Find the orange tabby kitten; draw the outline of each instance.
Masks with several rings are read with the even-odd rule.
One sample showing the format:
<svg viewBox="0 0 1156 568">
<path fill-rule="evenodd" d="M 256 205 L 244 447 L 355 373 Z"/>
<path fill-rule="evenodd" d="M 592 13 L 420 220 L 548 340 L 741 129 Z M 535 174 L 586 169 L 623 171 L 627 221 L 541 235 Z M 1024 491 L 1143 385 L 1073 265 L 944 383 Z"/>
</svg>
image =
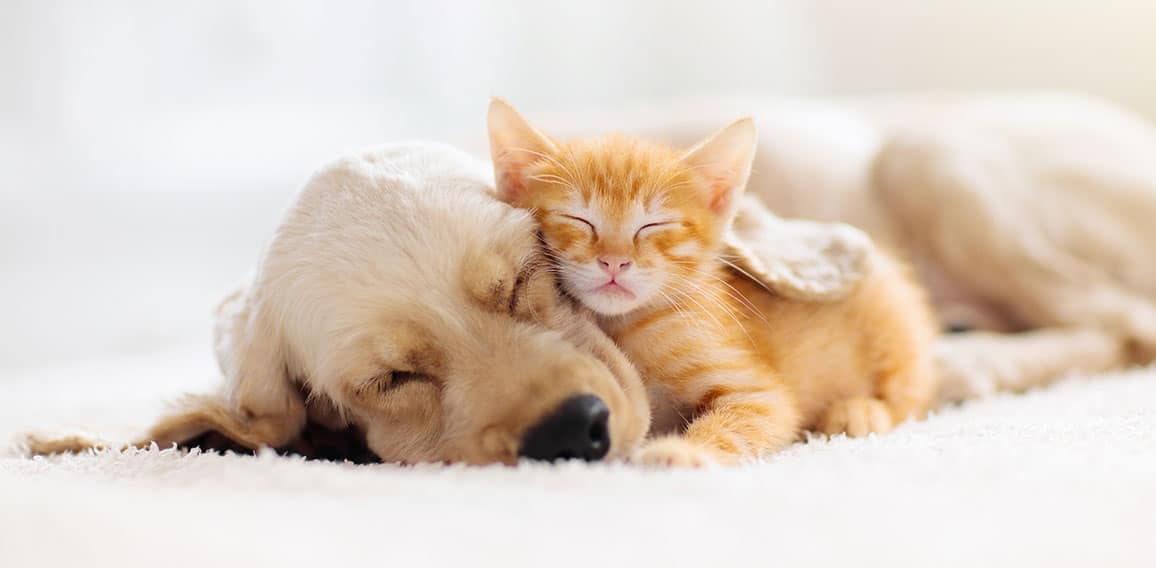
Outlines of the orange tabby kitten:
<svg viewBox="0 0 1156 568">
<path fill-rule="evenodd" d="M 731 463 L 772 453 L 797 439 L 803 429 L 858 435 L 887 431 L 904 418 L 924 416 L 932 398 L 934 384 L 929 348 L 935 327 L 922 295 L 893 260 L 877 252 L 871 273 L 848 298 L 827 303 L 800 303 L 771 294 L 756 283 L 727 270 L 720 259 L 724 234 L 736 211 L 749 174 L 757 137 L 751 119 L 738 120 L 688 152 L 623 136 L 560 144 L 531 127 L 509 104 L 495 98 L 489 110 L 489 132 L 499 195 L 513 205 L 533 211 L 564 290 L 597 314 L 600 324 L 638 366 L 651 396 L 656 428 L 675 432 L 652 440 L 641 449 L 640 460 L 648 464 L 696 466 L 714 462 Z"/>
</svg>

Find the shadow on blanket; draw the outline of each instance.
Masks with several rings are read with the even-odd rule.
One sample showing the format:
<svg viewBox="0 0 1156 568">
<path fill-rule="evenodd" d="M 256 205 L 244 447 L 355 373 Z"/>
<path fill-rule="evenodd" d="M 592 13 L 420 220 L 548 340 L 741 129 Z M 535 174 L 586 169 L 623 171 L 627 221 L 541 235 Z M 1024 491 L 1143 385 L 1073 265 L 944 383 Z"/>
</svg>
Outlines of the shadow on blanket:
<svg viewBox="0 0 1156 568">
<path fill-rule="evenodd" d="M 343 430 L 331 430 L 316 422 L 309 421 L 297 439 L 286 445 L 275 449 L 277 454 L 301 456 L 308 460 L 346 461 L 357 464 L 366 464 L 381 463 L 380 459 L 367 446 L 364 432 L 353 425 Z M 200 435 L 178 446 L 183 449 L 199 448 L 204 451 L 223 454 L 229 452 L 245 455 L 255 455 L 255 451 L 246 447 L 215 431 L 211 431 Z"/>
</svg>

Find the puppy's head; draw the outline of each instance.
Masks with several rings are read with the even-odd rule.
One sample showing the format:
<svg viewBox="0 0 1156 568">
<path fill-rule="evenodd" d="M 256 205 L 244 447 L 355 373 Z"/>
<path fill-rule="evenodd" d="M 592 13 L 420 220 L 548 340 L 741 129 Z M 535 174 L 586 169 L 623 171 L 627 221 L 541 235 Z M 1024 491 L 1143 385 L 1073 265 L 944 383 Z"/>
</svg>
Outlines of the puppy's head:
<svg viewBox="0 0 1156 568">
<path fill-rule="evenodd" d="M 419 147 L 374 154 L 336 164 L 314 178 L 283 225 L 271 247 L 254 290 L 255 306 L 278 332 L 288 374 L 317 396 L 330 400 L 339 417 L 366 432 L 368 446 L 386 462 L 459 461 L 470 463 L 512 463 L 520 457 L 597 459 L 624 455 L 644 436 L 648 423 L 645 399 L 636 372 L 598 329 L 559 299 L 549 265 L 542 256 L 531 216 L 498 202 L 488 194 L 486 176 L 473 173 L 474 161 L 442 147 Z"/>
</svg>

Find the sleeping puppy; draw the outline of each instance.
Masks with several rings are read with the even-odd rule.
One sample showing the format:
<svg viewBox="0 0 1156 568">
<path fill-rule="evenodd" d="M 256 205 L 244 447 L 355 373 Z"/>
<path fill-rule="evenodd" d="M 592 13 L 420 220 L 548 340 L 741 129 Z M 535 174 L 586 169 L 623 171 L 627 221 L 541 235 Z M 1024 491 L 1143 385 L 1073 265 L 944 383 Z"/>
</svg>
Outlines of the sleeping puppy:
<svg viewBox="0 0 1156 568">
<path fill-rule="evenodd" d="M 826 100 L 758 99 L 695 101 L 585 116 L 564 113 L 544 122 L 550 131 L 577 138 L 611 128 L 686 146 L 711 132 L 716 123 L 738 112 L 751 113 L 760 126 L 758 148 L 747 192 L 781 217 L 845 222 L 866 231 L 878 243 L 913 262 L 946 331 L 969 331 L 943 337 L 938 346 L 942 383 L 941 400 L 950 401 L 1038 386 L 1070 373 L 1101 371 L 1151 362 L 1156 352 L 1156 222 L 1156 132 L 1146 121 L 1101 101 L 1063 93 L 994 96 L 888 96 Z"/>
<path fill-rule="evenodd" d="M 227 298 L 219 308 L 215 338 L 224 385 L 217 394 L 189 397 L 133 445 L 171 446 L 220 436 L 244 449 L 293 447 L 307 426 L 338 432 L 356 428 L 375 457 L 392 462 L 514 463 L 520 456 L 539 459 L 624 457 L 629 454 L 649 429 L 649 409 L 637 372 L 603 333 L 557 295 L 553 278 L 539 252 L 533 217 L 499 202 L 490 195 L 492 175 L 484 163 L 450 147 L 429 143 L 396 144 L 340 160 L 315 173 L 285 216 L 248 287 Z M 71 451 L 106 445 L 83 437 L 28 439 L 32 454 Z"/>
</svg>

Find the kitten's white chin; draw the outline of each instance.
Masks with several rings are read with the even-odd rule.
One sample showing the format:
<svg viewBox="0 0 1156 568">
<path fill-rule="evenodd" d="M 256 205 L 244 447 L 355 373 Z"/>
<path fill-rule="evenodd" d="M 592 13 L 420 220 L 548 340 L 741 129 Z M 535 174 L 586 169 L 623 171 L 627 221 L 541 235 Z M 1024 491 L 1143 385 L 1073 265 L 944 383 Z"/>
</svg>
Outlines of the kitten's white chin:
<svg viewBox="0 0 1156 568">
<path fill-rule="evenodd" d="M 600 315 L 607 316 L 616 316 L 625 314 L 643 306 L 651 295 L 650 289 L 645 282 L 636 280 L 622 283 L 606 282 L 601 274 L 595 279 L 576 278 L 572 276 L 563 278 L 564 287 L 583 305 Z"/>
<path fill-rule="evenodd" d="M 595 290 L 595 291 L 580 293 L 578 297 L 582 304 L 601 315 L 612 316 L 625 314 L 639 307 L 642 303 L 641 299 L 633 293 L 625 293 L 618 291 Z"/>
<path fill-rule="evenodd" d="M 598 314 L 608 316 L 613 316 L 625 314 L 637 308 L 640 304 L 638 300 L 634 298 L 610 297 L 605 294 L 594 293 L 596 294 L 585 294 L 580 299 L 583 304 Z"/>
</svg>

